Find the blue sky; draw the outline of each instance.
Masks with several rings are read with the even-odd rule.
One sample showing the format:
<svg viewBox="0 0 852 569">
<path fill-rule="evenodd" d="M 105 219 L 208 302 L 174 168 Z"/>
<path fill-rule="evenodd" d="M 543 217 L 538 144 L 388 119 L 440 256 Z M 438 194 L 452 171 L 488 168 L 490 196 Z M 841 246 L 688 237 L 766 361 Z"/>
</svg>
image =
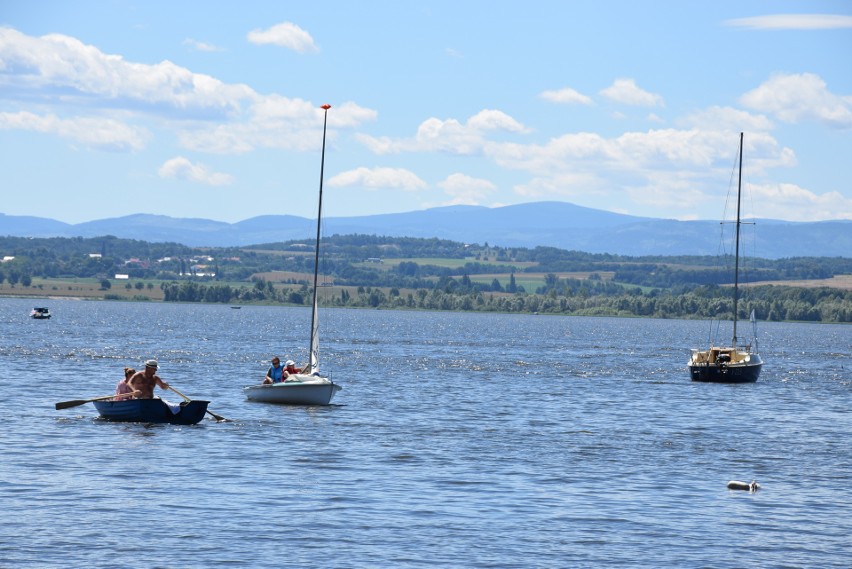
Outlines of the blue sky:
<svg viewBox="0 0 852 569">
<path fill-rule="evenodd" d="M 745 131 L 745 178 L 753 216 L 798 221 L 852 219 L 852 2 L 845 1 L 498 1 L 255 2 L 124 0 L 76 1 L 0 0 L 0 213 L 49 217 L 71 223 L 143 213 L 234 222 L 264 214 L 315 215 L 322 136 L 322 104 L 330 104 L 323 207 L 329 217 L 394 213 L 455 204 L 494 206 L 554 200 L 633 215 L 682 219 L 719 219 L 729 187 L 740 131 Z"/>
</svg>

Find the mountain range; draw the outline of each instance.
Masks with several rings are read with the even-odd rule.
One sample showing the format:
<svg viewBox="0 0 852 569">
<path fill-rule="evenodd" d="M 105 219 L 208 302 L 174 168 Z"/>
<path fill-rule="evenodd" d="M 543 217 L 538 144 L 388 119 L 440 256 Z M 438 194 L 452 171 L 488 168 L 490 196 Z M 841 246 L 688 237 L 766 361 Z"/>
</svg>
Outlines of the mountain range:
<svg viewBox="0 0 852 569">
<path fill-rule="evenodd" d="M 435 238 L 505 247 L 526 247 L 547 246 L 570 250 L 633 256 L 656 255 L 717 255 L 720 249 L 720 221 L 684 221 L 638 217 L 583 207 L 564 202 L 535 202 L 494 208 L 478 206 L 447 206 L 411 212 L 353 217 L 328 217 L 323 220 L 323 234 L 362 234 L 395 237 Z M 105 235 L 154 242 L 175 242 L 194 247 L 222 247 L 243 246 L 310 238 L 316 234 L 315 219 L 286 215 L 264 215 L 233 223 L 195 218 L 176 218 L 162 215 L 140 214 L 70 224 L 48 218 L 0 214 L 0 235 L 24 237 L 96 237 Z M 852 220 L 804 222 L 759 219 L 748 221 L 755 224 L 753 249 L 749 245 L 748 254 L 771 259 L 790 257 L 848 257 L 852 251 Z"/>
</svg>

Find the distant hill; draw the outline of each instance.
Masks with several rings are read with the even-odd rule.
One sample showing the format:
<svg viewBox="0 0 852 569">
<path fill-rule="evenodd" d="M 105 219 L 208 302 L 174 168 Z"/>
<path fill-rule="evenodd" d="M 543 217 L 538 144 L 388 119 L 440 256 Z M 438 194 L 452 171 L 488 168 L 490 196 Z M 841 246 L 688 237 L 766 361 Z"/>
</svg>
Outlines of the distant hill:
<svg viewBox="0 0 852 569">
<path fill-rule="evenodd" d="M 473 206 L 451 206 L 404 213 L 353 217 L 329 217 L 324 222 L 324 234 L 362 234 L 399 237 L 441 238 L 461 242 L 513 247 L 551 246 L 562 249 L 635 256 L 650 255 L 715 255 L 718 251 L 720 231 L 719 221 L 681 221 L 636 217 L 583 207 L 563 202 L 537 202 L 496 208 Z M 309 238 L 315 234 L 315 220 L 287 215 L 263 215 L 231 224 L 212 220 L 142 214 L 70 224 L 44 218 L 0 214 L 0 235 L 24 237 L 95 237 L 105 235 L 156 242 L 176 242 L 191 246 L 242 246 Z M 754 254 L 768 259 L 803 256 L 848 257 L 852 251 L 852 221 L 792 222 L 773 220 L 756 220 Z"/>
</svg>

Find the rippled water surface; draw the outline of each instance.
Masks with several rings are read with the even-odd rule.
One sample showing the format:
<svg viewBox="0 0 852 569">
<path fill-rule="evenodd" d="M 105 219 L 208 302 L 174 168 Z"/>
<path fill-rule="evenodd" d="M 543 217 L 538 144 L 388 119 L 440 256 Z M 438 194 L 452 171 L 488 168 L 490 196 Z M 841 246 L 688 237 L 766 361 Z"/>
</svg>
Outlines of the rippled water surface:
<svg viewBox="0 0 852 569">
<path fill-rule="evenodd" d="M 50 300 L 51 321 L 29 320 L 32 300 L 0 299 L 0 566 L 5 567 L 764 567 L 847 567 L 852 546 L 852 439 L 850 361 L 852 327 L 831 325 L 761 324 L 763 375 L 757 384 L 736 386 L 690 383 L 686 369 L 687 351 L 707 337 L 707 322 L 346 310 L 323 311 L 322 366 L 344 388 L 328 408 L 287 407 L 246 401 L 240 388 L 263 377 L 272 354 L 304 361 L 310 316 L 307 309 Z M 189 397 L 211 400 L 211 410 L 232 420 L 221 424 L 209 419 L 191 427 L 110 423 L 100 420 L 92 404 L 56 411 L 55 402 L 110 394 L 125 365 L 137 366 L 150 357 L 160 360 L 160 375 Z M 753 494 L 725 489 L 729 479 L 758 480 L 763 489 Z"/>
</svg>

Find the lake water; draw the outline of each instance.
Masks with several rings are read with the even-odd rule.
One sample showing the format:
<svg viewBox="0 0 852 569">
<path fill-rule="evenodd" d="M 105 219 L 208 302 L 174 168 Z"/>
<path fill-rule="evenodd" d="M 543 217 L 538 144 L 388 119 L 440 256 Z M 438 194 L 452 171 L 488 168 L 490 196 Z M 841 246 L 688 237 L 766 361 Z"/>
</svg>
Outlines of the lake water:
<svg viewBox="0 0 852 569">
<path fill-rule="evenodd" d="M 33 300 L 0 299 L 0 567 L 206 567 L 718 567 L 848 567 L 852 558 L 852 377 L 852 326 L 766 323 L 760 326 L 764 371 L 755 385 L 693 384 L 685 368 L 689 350 L 708 336 L 709 323 L 695 321 L 347 310 L 323 310 L 322 369 L 345 387 L 327 408 L 286 407 L 246 401 L 240 388 L 263 377 L 272 354 L 304 361 L 310 316 L 308 309 L 50 300 L 51 321 L 28 319 Z M 139 367 L 148 357 L 160 360 L 160 375 L 189 397 L 211 400 L 211 410 L 232 420 L 220 423 L 207 419 L 191 427 L 110 423 L 99 419 L 92 404 L 56 411 L 55 402 L 110 395 L 125 365 Z M 726 490 L 728 480 L 758 481 L 763 488 L 755 493 Z"/>
</svg>

